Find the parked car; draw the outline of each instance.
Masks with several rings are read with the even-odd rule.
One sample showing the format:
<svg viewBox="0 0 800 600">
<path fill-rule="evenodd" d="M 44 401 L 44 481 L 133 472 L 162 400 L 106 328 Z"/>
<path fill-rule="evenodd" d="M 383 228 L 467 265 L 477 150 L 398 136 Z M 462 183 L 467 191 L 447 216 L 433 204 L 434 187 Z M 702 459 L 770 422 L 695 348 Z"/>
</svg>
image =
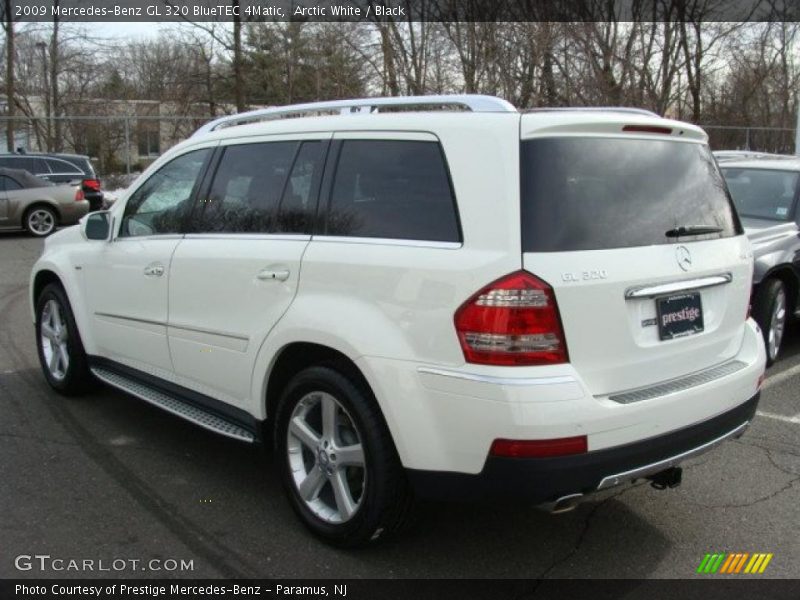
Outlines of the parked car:
<svg viewBox="0 0 800 600">
<path fill-rule="evenodd" d="M 38 177 L 54 183 L 61 183 L 80 184 L 85 198 L 89 203 L 91 212 L 106 208 L 100 180 L 96 176 L 94 169 L 88 156 L 60 153 L 51 154 L 37 153 L 27 153 L 25 154 L 6 154 L 0 155 L 0 167 L 4 167 L 25 170 Z"/>
<path fill-rule="evenodd" d="M 765 363 L 764 342 L 754 321 L 747 318 L 753 262 L 749 246 L 701 128 L 632 109 L 518 111 L 501 99 L 482 96 L 433 96 L 340 101 L 262 110 L 215 120 L 155 161 L 108 212 L 92 213 L 81 226 L 50 237 L 31 274 L 30 299 L 43 375 L 55 390 L 66 395 L 81 393 L 94 377 L 215 432 L 246 442 L 271 440 L 281 481 L 295 512 L 312 532 L 333 544 L 352 546 L 372 542 L 400 529 L 413 498 L 512 499 L 544 504 L 555 512 L 572 509 L 587 494 L 645 477 L 661 490 L 680 484 L 680 462 L 742 433 L 755 414 Z"/>
<path fill-rule="evenodd" d="M 84 198 L 80 186 L 56 185 L 32 175 L 28 171 L 0 167 L 0 228 L 24 228 L 32 235 L 43 237 L 52 234 L 58 225 L 73 225 L 88 212 L 89 204 Z"/>
<path fill-rule="evenodd" d="M 752 315 L 761 327 L 766 343 L 768 364 L 772 364 L 779 356 L 788 322 L 798 314 L 798 295 L 800 288 L 800 240 L 798 229 L 800 218 L 798 203 L 800 168 L 800 157 L 781 156 L 724 162 L 721 168 L 729 189 L 752 245 L 755 261 L 752 302 Z"/>
</svg>

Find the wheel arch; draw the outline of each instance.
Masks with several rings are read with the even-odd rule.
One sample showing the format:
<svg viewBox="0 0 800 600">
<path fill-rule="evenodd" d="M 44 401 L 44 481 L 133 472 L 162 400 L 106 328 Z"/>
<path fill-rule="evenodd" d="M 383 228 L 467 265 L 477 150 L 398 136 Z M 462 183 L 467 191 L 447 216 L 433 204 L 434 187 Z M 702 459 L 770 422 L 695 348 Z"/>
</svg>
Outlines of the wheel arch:
<svg viewBox="0 0 800 600">
<path fill-rule="evenodd" d="M 29 213 L 36 208 L 44 207 L 52 210 L 55 216 L 57 225 L 61 222 L 62 218 L 60 209 L 57 203 L 46 199 L 38 199 L 25 206 L 21 215 L 21 224 L 24 229 L 25 227 L 25 221 Z"/>
<path fill-rule="evenodd" d="M 277 352 L 265 380 L 265 414 L 267 421 L 274 415 L 277 403 L 283 390 L 294 374 L 307 367 L 318 365 L 330 365 L 349 377 L 374 398 L 372 387 L 365 376 L 353 360 L 343 352 L 329 346 L 315 342 L 303 341 L 296 341 L 286 345 Z M 379 411 L 381 406 L 377 403 Z"/>
<path fill-rule="evenodd" d="M 800 292 L 800 280 L 794 269 L 788 263 L 774 267 L 765 273 L 759 282 L 756 287 L 761 286 L 767 281 L 771 279 L 777 279 L 783 283 L 787 290 L 787 299 L 789 303 L 789 310 L 790 314 L 794 313 L 798 306 L 798 295 Z"/>
</svg>

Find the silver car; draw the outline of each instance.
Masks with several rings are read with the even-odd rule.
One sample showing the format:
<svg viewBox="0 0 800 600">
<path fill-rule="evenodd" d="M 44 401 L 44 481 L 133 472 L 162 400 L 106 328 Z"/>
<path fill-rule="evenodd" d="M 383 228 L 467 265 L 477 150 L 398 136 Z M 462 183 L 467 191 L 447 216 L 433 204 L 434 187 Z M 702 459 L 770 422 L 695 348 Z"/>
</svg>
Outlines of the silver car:
<svg viewBox="0 0 800 600">
<path fill-rule="evenodd" d="M 89 211 L 89 202 L 85 199 L 80 186 L 70 185 L 56 185 L 35 176 L 24 170 L 0 168 L 0 228 L 26 229 L 32 236 L 43 237 L 49 235 L 60 225 L 73 225 Z"/>
<path fill-rule="evenodd" d="M 759 157 L 739 160 L 727 160 L 719 164 L 753 249 L 755 265 L 753 282 L 752 315 L 763 329 L 769 365 L 778 358 L 788 320 L 798 314 L 800 295 L 800 209 L 798 205 L 800 170 L 800 157 L 764 155 Z"/>
</svg>

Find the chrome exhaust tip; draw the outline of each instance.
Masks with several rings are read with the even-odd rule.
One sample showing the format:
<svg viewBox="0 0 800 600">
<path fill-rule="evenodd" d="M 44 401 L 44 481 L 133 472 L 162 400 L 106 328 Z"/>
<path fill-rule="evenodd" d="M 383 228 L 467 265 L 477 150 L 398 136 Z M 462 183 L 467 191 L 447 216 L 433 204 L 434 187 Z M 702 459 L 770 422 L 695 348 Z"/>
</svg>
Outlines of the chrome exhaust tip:
<svg viewBox="0 0 800 600">
<path fill-rule="evenodd" d="M 576 493 L 563 496 L 552 502 L 543 505 L 543 508 L 552 514 L 559 514 L 568 512 L 574 510 L 581 501 L 584 496 L 584 493 Z"/>
</svg>

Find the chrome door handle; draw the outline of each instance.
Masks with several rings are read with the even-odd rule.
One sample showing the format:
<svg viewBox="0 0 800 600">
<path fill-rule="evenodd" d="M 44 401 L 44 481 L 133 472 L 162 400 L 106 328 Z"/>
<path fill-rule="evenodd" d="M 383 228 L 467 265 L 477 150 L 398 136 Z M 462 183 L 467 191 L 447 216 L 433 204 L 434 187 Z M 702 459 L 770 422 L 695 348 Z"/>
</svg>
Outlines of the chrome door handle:
<svg viewBox="0 0 800 600">
<path fill-rule="evenodd" d="M 280 270 L 264 269 L 258 273 L 257 278 L 260 280 L 272 280 L 285 281 L 289 278 L 290 274 L 290 270 Z"/>
<path fill-rule="evenodd" d="M 151 264 L 145 267 L 144 272 L 145 276 L 152 276 L 159 277 L 163 275 L 165 270 L 164 265 L 157 263 Z"/>
</svg>

